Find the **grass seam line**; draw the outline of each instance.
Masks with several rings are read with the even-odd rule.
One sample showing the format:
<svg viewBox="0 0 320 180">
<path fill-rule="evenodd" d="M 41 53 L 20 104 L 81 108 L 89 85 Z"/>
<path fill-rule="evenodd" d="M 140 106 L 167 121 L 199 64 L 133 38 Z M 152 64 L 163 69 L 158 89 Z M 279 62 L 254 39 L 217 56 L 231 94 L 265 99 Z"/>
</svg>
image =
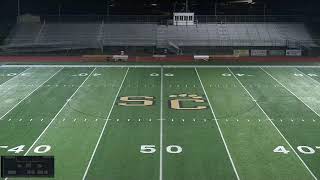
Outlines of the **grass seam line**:
<svg viewBox="0 0 320 180">
<path fill-rule="evenodd" d="M 60 68 L 59 70 L 54 73 L 54 74 L 41 84 L 35 89 L 33 91 L 27 95 L 21 100 L 16 104 L 8 111 L 2 116 L 0 118 L 1 119 L 3 118 L 8 114 L 14 109 L 22 102 L 29 97 L 36 91 L 41 87 L 47 82 L 51 79 L 64 68 Z"/>
<path fill-rule="evenodd" d="M 95 155 L 96 151 L 98 147 L 102 137 L 107 125 L 108 121 L 109 118 L 113 110 L 113 108 L 115 104 L 119 94 L 125 81 L 130 68 L 128 68 L 125 74 L 120 86 L 116 95 L 113 102 L 112 107 L 111 107 L 107 117 L 107 119 L 104 125 L 97 142 L 95 147 L 88 164 L 86 169 L 82 178 L 82 180 L 85 180 L 90 167 L 93 159 Z"/>
<path fill-rule="evenodd" d="M 234 163 L 230 152 L 226 142 L 224 138 L 224 136 L 221 129 L 219 124 L 218 121 L 218 120 L 212 107 L 211 102 L 207 94 L 201 79 L 199 74 L 197 70 L 197 68 L 194 68 L 196 72 L 198 78 L 200 82 L 202 88 L 208 101 L 209 106 L 210 106 L 211 111 L 213 115 L 217 126 L 222 140 L 224 145 L 229 158 L 235 174 L 238 180 L 240 180 L 240 178 L 238 174 L 237 170 Z"/>
<path fill-rule="evenodd" d="M 317 178 L 305 163 L 303 160 L 295 150 L 291 144 L 289 142 L 278 128 L 274 123 L 272 120 L 259 104 L 256 100 L 254 102 L 268 119 L 274 127 L 278 132 L 282 138 L 283 138 L 294 153 L 301 162 L 309 172 L 314 179 L 317 180 Z M 242 83 L 234 74 L 231 70 L 231 69 L 228 68 L 228 69 L 232 74 L 233 76 L 239 83 L 252 99 L 254 99 L 254 98 L 251 94 L 245 87 Z M 262 67 L 261 69 L 263 70 Z"/>
</svg>

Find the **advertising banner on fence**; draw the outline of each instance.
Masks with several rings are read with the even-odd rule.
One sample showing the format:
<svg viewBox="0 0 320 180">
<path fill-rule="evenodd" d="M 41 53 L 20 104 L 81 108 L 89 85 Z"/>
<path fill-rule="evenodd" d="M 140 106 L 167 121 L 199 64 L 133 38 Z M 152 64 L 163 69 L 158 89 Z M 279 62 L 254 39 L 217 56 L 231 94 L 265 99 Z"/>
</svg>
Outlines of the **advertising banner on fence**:
<svg viewBox="0 0 320 180">
<path fill-rule="evenodd" d="M 267 50 L 251 50 L 251 56 L 267 56 Z"/>
<path fill-rule="evenodd" d="M 239 57 L 246 56 L 250 56 L 249 50 L 234 50 L 234 56 L 241 56 Z"/>
<path fill-rule="evenodd" d="M 302 50 L 286 50 L 286 56 L 302 56 Z"/>
<path fill-rule="evenodd" d="M 286 52 L 283 50 L 270 50 L 269 53 L 270 56 L 285 56 Z"/>
</svg>

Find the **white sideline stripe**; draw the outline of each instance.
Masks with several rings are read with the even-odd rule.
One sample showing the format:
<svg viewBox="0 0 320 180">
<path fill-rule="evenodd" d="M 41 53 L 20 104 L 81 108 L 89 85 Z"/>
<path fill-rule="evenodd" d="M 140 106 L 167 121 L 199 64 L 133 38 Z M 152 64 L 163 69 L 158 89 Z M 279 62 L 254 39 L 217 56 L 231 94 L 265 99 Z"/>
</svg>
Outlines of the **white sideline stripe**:
<svg viewBox="0 0 320 180">
<path fill-rule="evenodd" d="M 111 108 L 106 119 L 105 123 L 101 132 L 98 140 L 95 147 L 88 164 L 85 172 L 83 176 L 82 180 L 85 180 L 89 169 L 91 165 L 93 159 L 95 155 L 96 151 L 98 147 L 102 137 L 107 125 L 108 121 L 109 118 L 113 110 L 113 108 L 115 104 L 119 94 L 121 90 L 128 73 L 130 68 L 128 68 L 121 83 L 121 84 L 115 97 Z"/>
<path fill-rule="evenodd" d="M 39 136 L 34 142 L 28 150 L 24 155 L 25 157 L 33 147 L 39 140 L 51 125 L 57 117 L 62 111 L 69 102 L 68 100 L 59 111 L 50 122 L 47 126 L 42 132 Z M 89 78 L 96 69 L 97 68 L 95 68 L 82 83 L 70 97 L 69 99 L 72 99 L 73 97 L 78 91 L 82 86 Z"/>
<path fill-rule="evenodd" d="M 1 119 L 3 118 L 15 108 L 22 102 L 36 91 L 41 87 L 53 77 L 63 69 L 64 68 L 61 68 L 45 81 L 41 84 L 35 89 L 21 100 L 16 104 L 8 111 L 2 116 L 0 118 Z"/>
<path fill-rule="evenodd" d="M 259 68 L 262 70 L 267 74 L 274 80 L 288 91 L 293 95 L 306 106 L 319 117 L 320 117 L 320 115 L 308 105 L 299 97 L 289 89 L 283 84 L 280 82 L 273 76 L 268 72 L 262 68 Z M 316 81 L 313 79 L 312 79 L 312 80 Z M 302 73 L 304 74 L 303 71 Z"/>
<path fill-rule="evenodd" d="M 20 75 L 21 75 L 33 67 L 29 67 L 23 71 L 15 76 L 9 79 L 0 85 L 1 86 L 3 86 L 5 84 L 18 77 L 20 77 Z"/>
<path fill-rule="evenodd" d="M 161 87 L 160 104 L 160 120 L 161 118 L 160 123 L 160 168 L 159 179 L 162 180 L 163 178 L 163 106 L 162 108 L 163 104 L 163 66 L 161 69 Z"/>
<path fill-rule="evenodd" d="M 211 102 L 208 96 L 204 87 L 201 79 L 199 74 L 197 70 L 197 68 L 195 68 L 196 73 L 200 82 L 202 88 L 208 101 L 210 108 L 215 120 L 217 126 L 221 137 L 222 139 L 226 150 L 231 163 L 235 174 L 238 180 L 240 180 L 240 178 L 238 174 L 237 170 L 233 161 L 231 154 L 224 138 L 224 136 L 221 129 L 217 119 L 214 111 L 212 107 Z"/>
<path fill-rule="evenodd" d="M 316 176 L 313 173 L 305 163 L 295 150 L 289 142 L 285 137 L 274 123 L 272 120 L 263 109 L 259 104 L 257 101 L 254 101 L 255 103 L 263 113 L 268 119 L 274 127 L 292 150 L 301 162 L 309 172 L 315 180 L 317 180 Z M 242 83 L 234 74 L 229 68 L 227 69 L 231 72 L 234 77 L 244 89 L 253 100 L 254 98 L 251 94 Z M 261 69 L 263 70 L 262 67 Z"/>
<path fill-rule="evenodd" d="M 103 67 L 110 68 L 108 67 L 123 68 L 162 68 L 160 67 L 167 68 L 229 68 L 227 67 L 234 68 L 258 68 L 263 67 L 282 68 L 293 68 L 297 67 L 306 68 L 320 68 L 320 66 L 318 65 L 4 65 L 1 67 L 35 67 L 39 68 L 56 67 Z"/>
</svg>

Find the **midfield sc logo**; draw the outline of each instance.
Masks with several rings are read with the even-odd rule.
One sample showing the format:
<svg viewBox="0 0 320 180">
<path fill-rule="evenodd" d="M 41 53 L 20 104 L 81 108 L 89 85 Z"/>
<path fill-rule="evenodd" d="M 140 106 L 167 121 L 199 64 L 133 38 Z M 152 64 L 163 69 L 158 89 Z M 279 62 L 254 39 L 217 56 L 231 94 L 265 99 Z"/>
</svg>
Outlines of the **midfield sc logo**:
<svg viewBox="0 0 320 180">
<path fill-rule="evenodd" d="M 184 94 L 170 95 L 169 97 L 168 104 L 170 109 L 177 110 L 200 110 L 207 109 L 208 107 L 207 102 L 204 98 L 203 96 L 200 96 L 196 94 L 190 94 L 182 93 Z M 135 107 L 145 107 L 152 106 L 155 104 L 156 98 L 151 96 L 123 96 L 119 98 L 118 106 Z"/>
</svg>

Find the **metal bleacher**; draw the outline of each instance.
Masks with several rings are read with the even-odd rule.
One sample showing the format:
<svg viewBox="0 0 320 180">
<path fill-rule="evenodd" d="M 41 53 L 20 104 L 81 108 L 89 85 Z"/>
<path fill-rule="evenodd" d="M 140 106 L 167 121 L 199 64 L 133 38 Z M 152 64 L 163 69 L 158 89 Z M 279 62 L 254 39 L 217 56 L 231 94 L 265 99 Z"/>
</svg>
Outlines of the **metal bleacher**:
<svg viewBox="0 0 320 180">
<path fill-rule="evenodd" d="M 248 46 L 259 47 L 263 46 L 282 47 L 287 46 L 289 41 L 294 45 L 315 46 L 312 39 L 303 23 L 255 22 L 228 23 L 224 22 L 206 23 L 197 23 L 196 25 L 188 26 L 162 25 L 155 23 L 134 23 L 130 22 L 114 23 L 110 23 L 102 21 L 98 21 L 81 23 L 77 22 L 62 22 L 22 23 L 17 24 L 6 40 L 6 47 L 44 47 L 69 48 L 98 48 L 102 46 L 155 46 L 160 48 L 164 48 L 174 45 L 174 47 L 191 46 L 219 46 L 223 47 L 230 46 Z"/>
</svg>

